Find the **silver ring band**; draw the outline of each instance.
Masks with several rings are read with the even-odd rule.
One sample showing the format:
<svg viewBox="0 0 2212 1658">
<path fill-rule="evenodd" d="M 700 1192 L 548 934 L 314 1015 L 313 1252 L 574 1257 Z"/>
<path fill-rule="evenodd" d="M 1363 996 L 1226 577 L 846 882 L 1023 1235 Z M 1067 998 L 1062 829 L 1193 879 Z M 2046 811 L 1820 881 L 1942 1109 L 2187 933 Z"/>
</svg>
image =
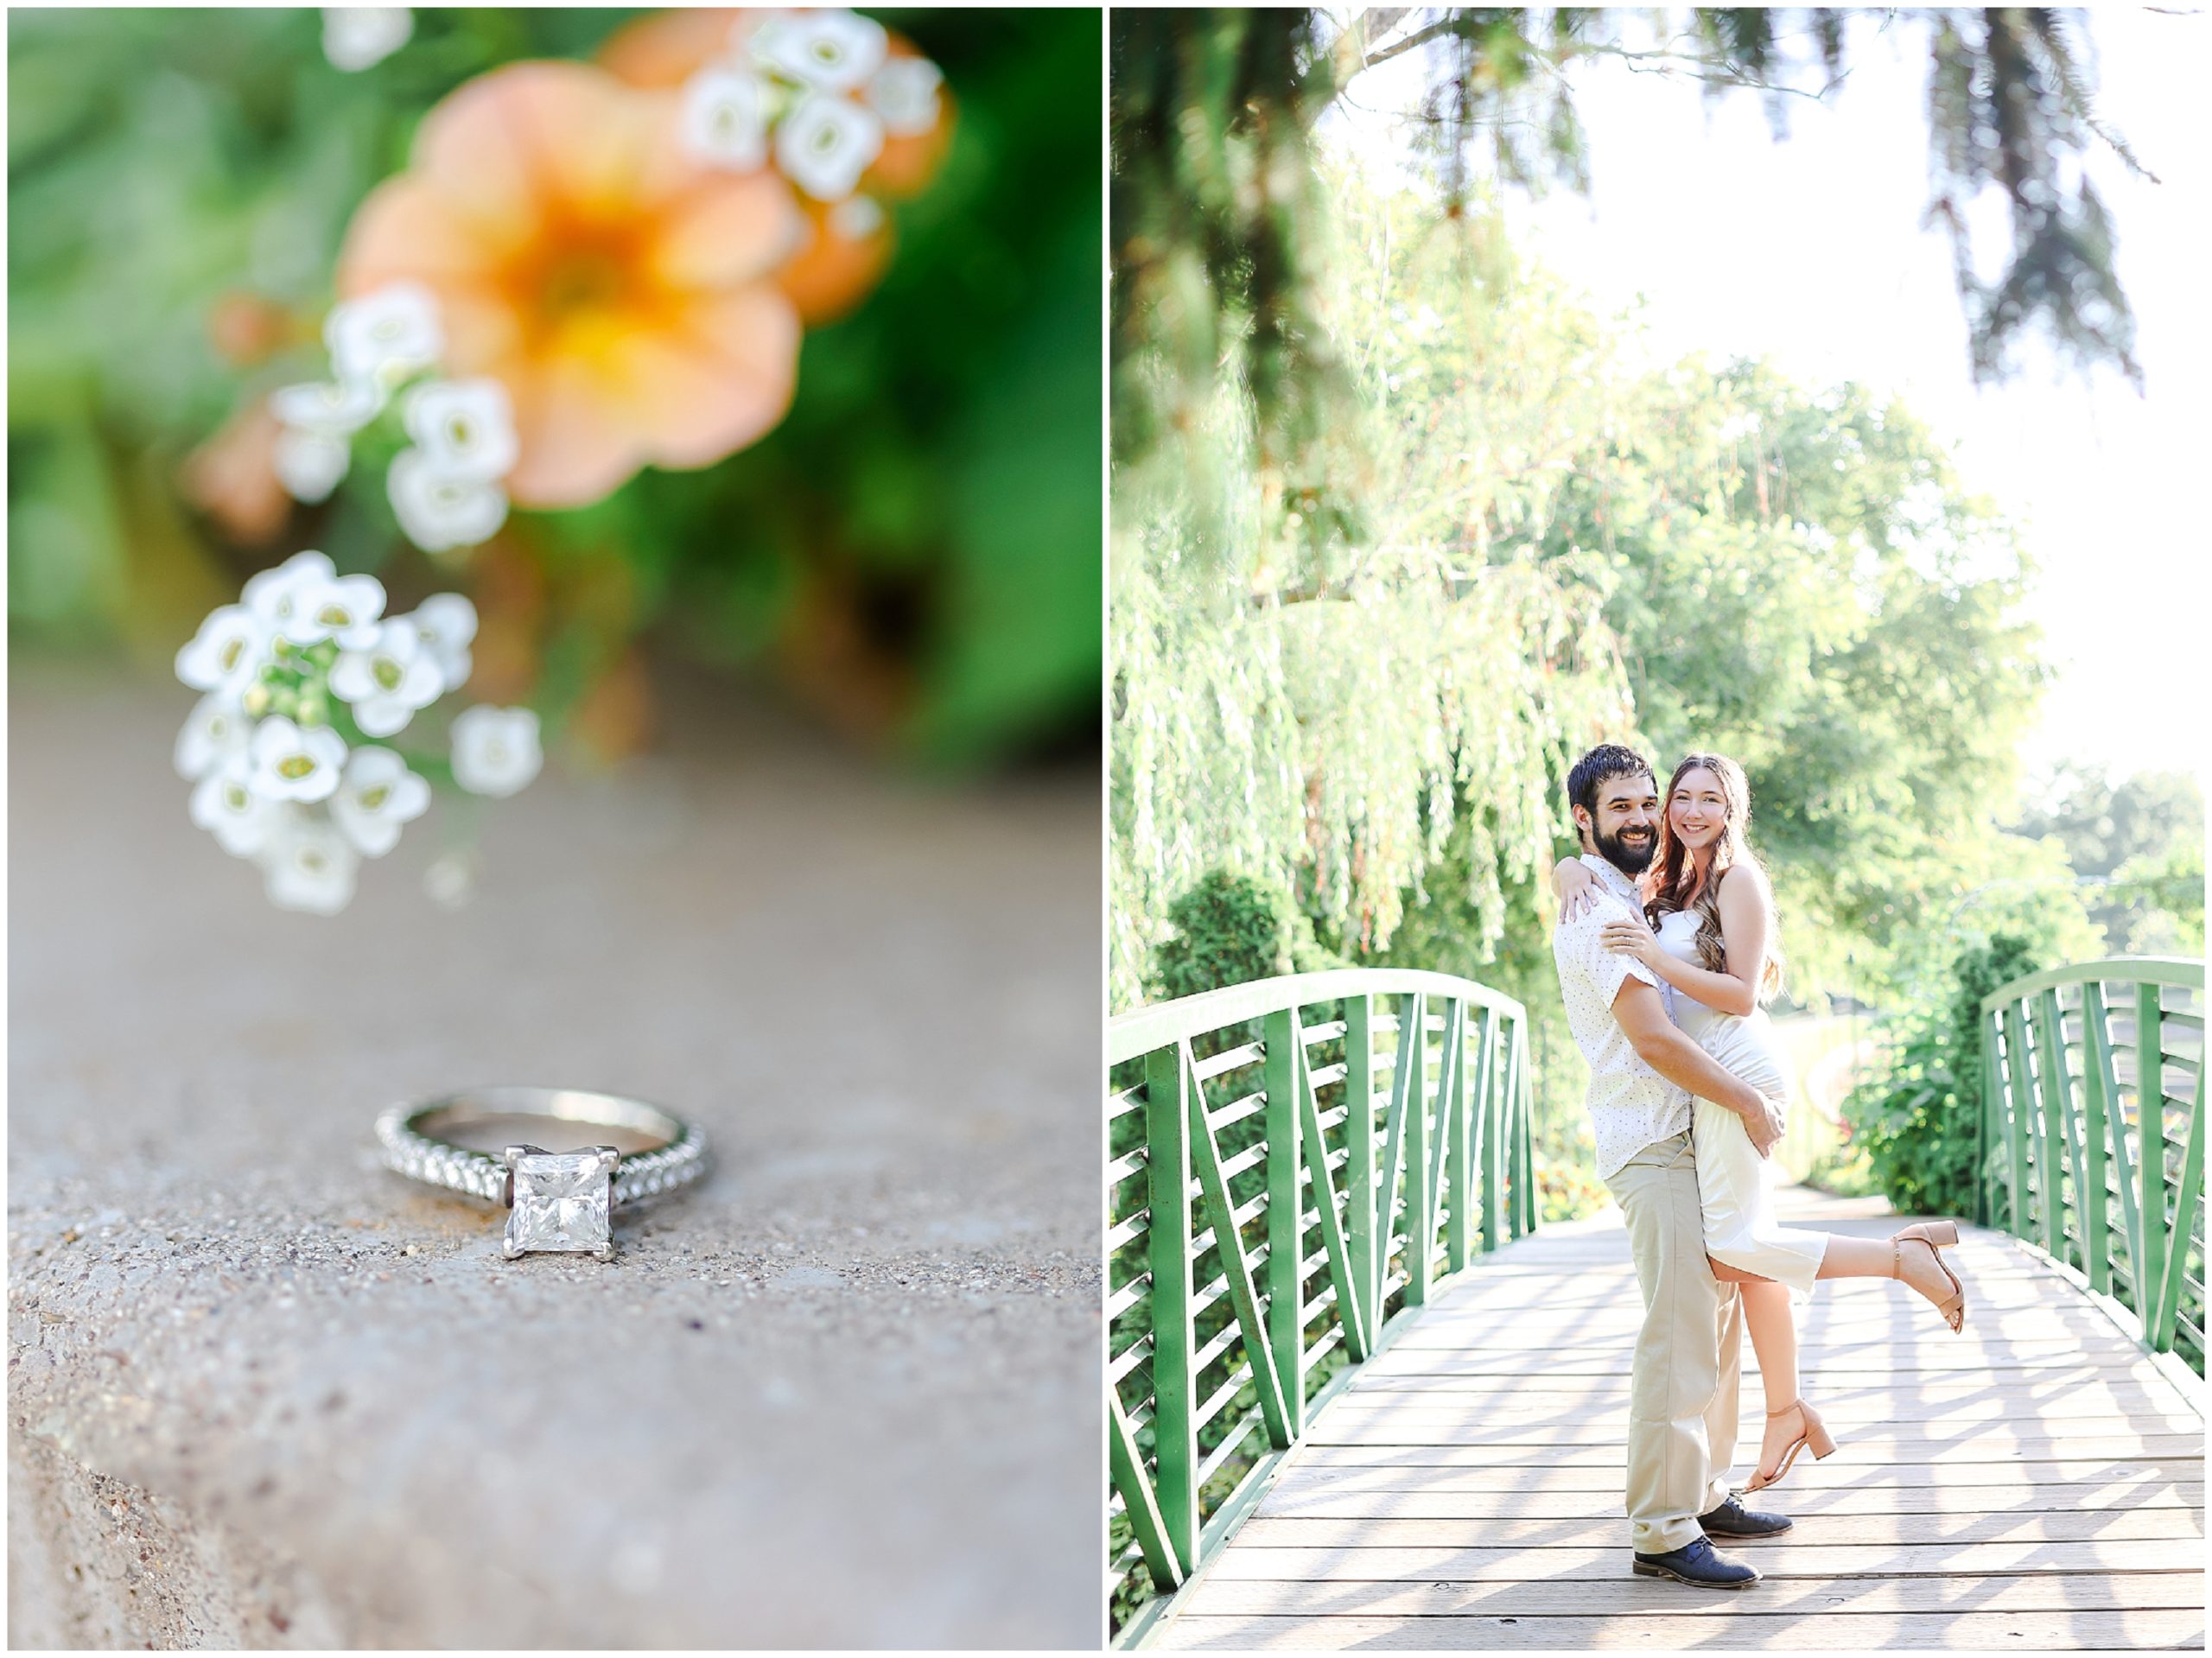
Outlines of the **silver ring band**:
<svg viewBox="0 0 2212 1658">
<path fill-rule="evenodd" d="M 414 1179 L 500 1204 L 510 1210 L 507 1255 L 548 1249 L 605 1254 L 611 1245 L 607 1230 L 607 1211 L 667 1194 L 694 1183 L 708 1171 L 706 1137 L 696 1128 L 655 1107 L 622 1096 L 573 1089 L 508 1086 L 480 1089 L 385 1110 L 375 1124 L 385 1166 Z M 603 1145 L 582 1153 L 548 1153 L 533 1146 L 510 1146 L 503 1157 L 441 1139 L 439 1131 L 491 1120 L 530 1117 L 639 1134 L 661 1143 L 645 1151 L 623 1153 Z"/>
</svg>

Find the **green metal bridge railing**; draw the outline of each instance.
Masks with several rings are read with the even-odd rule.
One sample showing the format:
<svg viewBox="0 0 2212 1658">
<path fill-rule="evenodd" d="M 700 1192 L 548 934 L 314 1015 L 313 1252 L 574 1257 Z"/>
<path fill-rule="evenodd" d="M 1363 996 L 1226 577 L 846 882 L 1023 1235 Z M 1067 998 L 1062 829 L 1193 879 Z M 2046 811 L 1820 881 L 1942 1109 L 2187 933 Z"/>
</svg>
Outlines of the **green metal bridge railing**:
<svg viewBox="0 0 2212 1658">
<path fill-rule="evenodd" d="M 1172 1596 L 1225 1542 L 1319 1406 L 1471 1256 L 1535 1228 L 1526 1020 L 1520 1003 L 1465 979 L 1409 969 L 1346 969 L 1260 981 L 1141 1009 L 1112 1020 L 1109 1038 L 1108 1204 L 1110 1509 L 1109 1586 L 1124 1644 L 1143 1637 Z"/>
<path fill-rule="evenodd" d="M 2203 1061 L 2203 962 L 2167 958 L 2120 958 L 2050 969 L 2004 985 L 1981 1001 L 1983 1094 L 1976 1220 L 2005 1228 L 2084 1276 L 2092 1293 L 2113 1298 L 2135 1316 L 2145 1349 L 2176 1352 L 2204 1374 Z"/>
</svg>

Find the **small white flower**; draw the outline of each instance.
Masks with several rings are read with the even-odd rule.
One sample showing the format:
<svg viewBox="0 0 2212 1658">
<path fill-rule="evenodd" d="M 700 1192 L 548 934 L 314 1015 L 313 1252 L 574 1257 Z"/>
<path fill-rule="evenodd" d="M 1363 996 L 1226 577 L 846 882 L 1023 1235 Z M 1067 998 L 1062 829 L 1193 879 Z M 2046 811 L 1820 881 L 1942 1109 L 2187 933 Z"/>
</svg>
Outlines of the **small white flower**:
<svg viewBox="0 0 2212 1658">
<path fill-rule="evenodd" d="M 928 132 L 937 123 L 939 111 L 939 90 L 944 77 L 935 64 L 918 57 L 897 57 L 886 60 L 868 82 L 865 98 L 880 118 L 887 133 L 909 137 Z"/>
<path fill-rule="evenodd" d="M 327 915 L 343 911 L 353 894 L 360 854 L 328 820 L 294 810 L 277 825 L 262 855 L 267 896 L 273 904 L 288 910 Z"/>
<path fill-rule="evenodd" d="M 466 906 L 474 896 L 480 860 L 472 852 L 454 852 L 441 856 L 426 868 L 423 877 L 423 889 L 431 900 L 448 911 L 457 911 Z"/>
<path fill-rule="evenodd" d="M 365 426 L 380 412 L 387 398 L 382 387 L 371 380 L 356 380 L 324 383 L 305 383 L 283 387 L 270 395 L 269 403 L 271 412 L 286 425 L 332 437 L 347 437 Z"/>
<path fill-rule="evenodd" d="M 407 430 L 436 472 L 462 478 L 486 480 L 499 479 L 512 467 L 518 453 L 511 403 L 505 387 L 495 378 L 481 378 L 425 383 L 409 393 L 403 415 Z"/>
<path fill-rule="evenodd" d="M 261 617 L 245 605 L 228 605 L 218 607 L 205 619 L 194 639 L 180 650 L 175 659 L 175 671 L 181 683 L 195 689 L 238 694 L 256 678 L 267 657 L 271 631 Z"/>
<path fill-rule="evenodd" d="M 479 627 L 478 613 L 470 600 L 457 593 L 430 595 L 404 619 L 413 624 L 423 646 L 437 665 L 447 690 L 457 690 L 466 683 L 474 670 L 470 646 Z"/>
<path fill-rule="evenodd" d="M 390 749 L 367 746 L 352 752 L 339 789 L 328 804 L 332 818 L 357 850 L 369 857 L 381 857 L 397 844 L 403 825 L 422 816 L 430 799 L 429 785 L 423 778 L 408 769 L 402 757 Z"/>
<path fill-rule="evenodd" d="M 346 746 L 337 733 L 326 727 L 303 730 L 289 718 L 278 715 L 262 721 L 254 732 L 249 748 L 251 767 L 248 778 L 249 788 L 265 799 L 312 802 L 327 798 L 337 787 L 346 755 Z"/>
<path fill-rule="evenodd" d="M 352 705 L 353 718 L 366 735 L 390 736 L 404 728 L 416 711 L 436 700 L 448 687 L 435 659 L 423 646 L 413 622 L 397 618 L 384 624 L 366 647 L 344 649 L 330 672 L 331 692 Z"/>
<path fill-rule="evenodd" d="M 335 577 L 334 566 L 326 555 L 315 549 L 299 552 L 275 569 L 258 573 L 246 582 L 241 600 L 275 635 L 289 637 L 289 630 L 298 616 L 301 601 L 308 592 Z"/>
<path fill-rule="evenodd" d="M 204 778 L 228 759 L 245 753 L 251 728 L 236 696 L 222 691 L 211 691 L 198 702 L 179 734 L 173 754 L 178 774 L 190 781 Z"/>
<path fill-rule="evenodd" d="M 836 204 L 828 214 L 830 226 L 841 237 L 849 241 L 861 241 L 874 234 L 883 225 L 886 217 L 880 206 L 872 196 L 855 194 Z"/>
<path fill-rule="evenodd" d="M 775 137 L 778 166 L 788 179 L 819 200 L 832 201 L 849 196 L 882 148 L 883 127 L 877 117 L 847 98 L 814 94 L 803 99 L 779 126 Z"/>
<path fill-rule="evenodd" d="M 323 11 L 323 50 L 329 63 L 343 72 L 356 72 L 368 68 L 397 51 L 410 38 L 413 25 L 410 9 L 404 7 L 324 7 Z"/>
<path fill-rule="evenodd" d="M 280 626 L 283 636 L 296 645 L 309 645 L 331 638 L 345 649 L 364 649 L 374 642 L 387 597 L 380 582 L 370 575 L 354 575 L 304 581 L 293 596 L 295 602 L 291 617 Z"/>
<path fill-rule="evenodd" d="M 344 438 L 301 428 L 285 427 L 277 434 L 273 450 L 273 467 L 279 482 L 294 499 L 312 504 L 327 499 L 350 467 L 350 447 Z"/>
<path fill-rule="evenodd" d="M 325 322 L 325 339 L 338 379 L 392 385 L 417 371 L 435 365 L 443 350 L 443 340 L 435 296 L 423 283 L 400 280 L 333 308 Z"/>
<path fill-rule="evenodd" d="M 213 833 L 224 849 L 234 856 L 251 856 L 262 850 L 283 819 L 287 808 L 253 791 L 250 784 L 250 762 L 242 753 L 230 758 L 200 780 L 190 797 L 190 815 L 194 824 Z"/>
<path fill-rule="evenodd" d="M 739 171 L 754 171 L 766 163 L 768 150 L 767 90 L 759 77 L 745 70 L 715 66 L 693 77 L 683 88 L 680 129 L 685 149 L 694 159 L 709 165 Z"/>
<path fill-rule="evenodd" d="M 757 59 L 791 79 L 823 91 L 843 93 L 861 86 L 885 60 L 888 36 L 881 25 L 844 9 L 783 12 L 763 22 L 750 37 L 751 48 Z"/>
<path fill-rule="evenodd" d="M 496 483 L 443 471 L 421 449 L 408 449 L 395 457 L 387 476 L 387 493 L 401 527 L 410 541 L 428 553 L 480 543 L 498 530 L 508 513 L 508 499 Z"/>
<path fill-rule="evenodd" d="M 454 719 L 451 728 L 453 771 L 456 783 L 472 793 L 504 797 L 516 793 L 537 776 L 543 765 L 538 715 L 526 708 L 499 708 L 480 704 L 466 710 Z"/>
</svg>

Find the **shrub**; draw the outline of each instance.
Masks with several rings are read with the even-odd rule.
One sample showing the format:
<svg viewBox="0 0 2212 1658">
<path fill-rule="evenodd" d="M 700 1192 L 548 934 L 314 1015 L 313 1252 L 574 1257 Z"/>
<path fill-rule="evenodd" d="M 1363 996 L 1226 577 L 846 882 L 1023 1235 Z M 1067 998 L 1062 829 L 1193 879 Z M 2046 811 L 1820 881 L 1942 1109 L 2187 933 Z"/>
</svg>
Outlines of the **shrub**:
<svg viewBox="0 0 2212 1658">
<path fill-rule="evenodd" d="M 1972 1215 L 1980 1169 L 1977 1142 L 1983 1077 L 1979 1008 L 1984 996 L 2040 965 L 2031 946 L 2018 935 L 2001 933 L 1961 951 L 1955 960 L 1948 1002 L 1924 1004 L 1904 1027 L 1891 1073 L 1883 1082 L 1856 1089 L 1843 1107 L 1854 1143 L 1866 1153 L 1875 1181 L 1900 1213 Z"/>
<path fill-rule="evenodd" d="M 1161 1001 L 1260 979 L 1345 965 L 1317 943 L 1311 919 L 1298 909 L 1287 888 L 1272 880 L 1216 869 L 1205 875 L 1168 906 L 1168 918 L 1176 932 L 1155 950 L 1154 992 Z"/>
</svg>

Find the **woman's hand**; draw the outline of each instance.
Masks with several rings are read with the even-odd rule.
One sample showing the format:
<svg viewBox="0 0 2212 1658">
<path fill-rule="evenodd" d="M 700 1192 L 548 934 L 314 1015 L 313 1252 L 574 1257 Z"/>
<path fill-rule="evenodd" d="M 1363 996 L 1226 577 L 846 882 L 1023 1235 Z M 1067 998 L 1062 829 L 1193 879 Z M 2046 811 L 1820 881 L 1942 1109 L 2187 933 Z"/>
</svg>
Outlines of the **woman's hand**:
<svg viewBox="0 0 2212 1658">
<path fill-rule="evenodd" d="M 1647 966 L 1656 968 L 1663 952 L 1656 934 L 1641 920 L 1617 920 L 1605 923 L 1599 937 L 1606 949 L 1616 953 L 1629 955 Z"/>
<path fill-rule="evenodd" d="M 1561 901 L 1559 920 L 1562 924 L 1594 911 L 1597 907 L 1598 878 L 1578 859 L 1563 860 L 1554 870 L 1553 885 Z"/>
</svg>

